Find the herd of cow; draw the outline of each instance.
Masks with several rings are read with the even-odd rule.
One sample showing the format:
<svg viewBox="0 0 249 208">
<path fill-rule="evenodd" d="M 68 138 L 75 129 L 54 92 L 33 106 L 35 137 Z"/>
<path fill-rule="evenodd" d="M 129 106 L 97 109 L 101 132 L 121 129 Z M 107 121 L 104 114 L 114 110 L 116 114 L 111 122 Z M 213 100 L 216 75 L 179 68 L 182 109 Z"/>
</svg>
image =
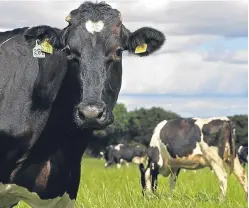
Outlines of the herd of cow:
<svg viewBox="0 0 249 208">
<path fill-rule="evenodd" d="M 233 172 L 238 179 L 244 190 L 247 198 L 248 190 L 246 173 L 240 162 L 247 163 L 247 147 L 240 147 L 237 152 L 235 149 L 235 127 L 232 121 L 225 117 L 206 118 L 205 119 L 197 118 L 182 118 L 170 120 L 165 120 L 161 122 L 155 127 L 149 146 L 145 147 L 140 145 L 136 146 L 132 146 L 121 144 L 108 146 L 104 151 L 100 153 L 106 161 L 105 168 L 116 163 L 120 168 L 120 164 L 124 162 L 127 163 L 132 162 L 139 165 L 141 176 L 141 182 L 143 193 L 152 192 L 156 192 L 158 181 L 157 183 L 158 173 L 166 177 L 170 175 L 170 189 L 172 194 L 180 169 L 185 169 L 194 170 L 207 167 L 214 172 L 218 179 L 220 185 L 221 195 L 221 199 L 224 200 L 227 189 L 227 173 L 226 166 L 229 167 L 231 174 Z"/>
<path fill-rule="evenodd" d="M 112 111 L 116 103 L 121 86 L 122 78 L 122 52 L 126 51 L 140 57 L 147 56 L 160 49 L 165 41 L 164 33 L 149 27 L 143 27 L 133 32 L 129 31 L 123 24 L 120 12 L 104 2 L 99 3 L 85 2 L 67 16 L 68 26 L 63 29 L 58 29 L 45 25 L 20 28 L 0 33 L 0 151 L 0 208 L 7 208 L 14 207 L 21 199 L 34 208 L 67 208 L 74 207 L 80 180 L 81 162 L 82 156 L 92 136 L 93 130 L 104 128 L 114 120 Z M 141 183 L 144 190 L 155 191 L 157 186 L 157 177 L 159 173 L 165 176 L 171 175 L 171 188 L 173 189 L 178 174 L 181 168 L 194 169 L 208 166 L 214 171 L 219 180 L 223 198 L 226 194 L 227 180 L 227 174 L 224 166 L 228 165 L 238 178 L 243 186 L 247 195 L 247 178 L 244 170 L 239 163 L 234 144 L 235 129 L 232 122 L 226 118 L 201 119 L 197 118 L 189 118 L 160 122 L 155 129 L 149 147 L 135 147 L 131 149 L 121 145 L 109 148 L 104 157 L 109 158 L 106 167 L 115 162 L 121 162 L 120 154 L 124 153 L 123 160 L 138 163 L 141 174 Z"/>
</svg>

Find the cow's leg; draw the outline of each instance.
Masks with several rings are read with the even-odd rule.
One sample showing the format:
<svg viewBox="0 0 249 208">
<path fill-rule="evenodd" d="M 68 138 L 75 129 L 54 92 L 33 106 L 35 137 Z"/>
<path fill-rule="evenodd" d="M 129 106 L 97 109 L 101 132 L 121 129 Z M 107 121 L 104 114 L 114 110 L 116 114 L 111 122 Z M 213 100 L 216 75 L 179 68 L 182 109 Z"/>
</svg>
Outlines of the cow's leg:
<svg viewBox="0 0 249 208">
<path fill-rule="evenodd" d="M 246 199 L 247 199 L 248 193 L 248 184 L 247 177 L 246 173 L 244 169 L 241 165 L 238 159 L 238 155 L 234 160 L 234 169 L 233 171 L 235 175 L 238 179 L 244 190 L 246 195 Z"/>
<path fill-rule="evenodd" d="M 153 192 L 157 190 L 158 183 L 158 179 L 159 169 L 157 168 L 155 168 L 151 170 L 151 174 L 152 188 Z"/>
<path fill-rule="evenodd" d="M 145 172 L 145 186 L 147 191 L 152 191 L 151 176 L 151 169 L 152 168 L 148 167 Z"/>
<path fill-rule="evenodd" d="M 218 154 L 218 152 L 213 149 L 204 149 L 203 151 L 205 156 L 211 167 L 217 177 L 219 181 L 221 193 L 220 198 L 221 200 L 225 200 L 226 193 L 227 189 L 227 173 L 225 169 L 223 161 Z"/>
<path fill-rule="evenodd" d="M 139 164 L 139 168 L 141 177 L 140 178 L 140 182 L 142 187 L 142 191 L 144 191 L 146 189 L 145 174 L 145 169 L 143 164 Z"/>
<path fill-rule="evenodd" d="M 172 170 L 171 174 L 170 175 L 169 183 L 170 189 L 170 195 L 172 195 L 174 190 L 178 175 L 179 175 L 180 169 L 176 169 L 178 170 Z"/>
</svg>

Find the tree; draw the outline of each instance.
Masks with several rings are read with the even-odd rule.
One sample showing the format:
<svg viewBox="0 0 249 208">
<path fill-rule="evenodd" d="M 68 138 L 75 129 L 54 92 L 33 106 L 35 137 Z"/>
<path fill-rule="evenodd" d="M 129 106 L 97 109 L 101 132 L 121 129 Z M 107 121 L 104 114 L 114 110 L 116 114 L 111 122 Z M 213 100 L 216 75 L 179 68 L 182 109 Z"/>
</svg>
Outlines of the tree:
<svg viewBox="0 0 249 208">
<path fill-rule="evenodd" d="M 245 145 L 249 144 L 248 143 L 248 115 L 235 115 L 230 117 L 229 118 L 235 123 L 236 131 L 236 146 Z"/>
<path fill-rule="evenodd" d="M 145 145 L 148 145 L 150 141 L 153 131 L 157 124 L 162 121 L 176 118 L 180 117 L 179 115 L 175 113 L 170 111 L 166 111 L 163 109 L 159 107 L 153 107 L 150 109 L 141 108 L 130 113 L 129 124 L 129 128 L 132 136 L 133 136 L 132 140 L 134 140 Z"/>
</svg>

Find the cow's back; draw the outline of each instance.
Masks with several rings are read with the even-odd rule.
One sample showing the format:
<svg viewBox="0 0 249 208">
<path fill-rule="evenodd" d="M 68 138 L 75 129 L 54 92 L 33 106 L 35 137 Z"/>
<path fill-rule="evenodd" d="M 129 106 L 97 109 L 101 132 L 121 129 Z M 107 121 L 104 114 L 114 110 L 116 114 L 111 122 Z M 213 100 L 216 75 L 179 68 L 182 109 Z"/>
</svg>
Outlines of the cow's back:
<svg viewBox="0 0 249 208">
<path fill-rule="evenodd" d="M 11 179 L 11 175 L 19 163 L 26 159 L 29 150 L 36 141 L 44 128 L 48 119 L 51 106 L 50 105 L 58 92 L 63 76 L 58 75 L 66 72 L 66 68 L 61 67 L 55 71 L 58 66 L 63 64 L 62 59 L 60 55 L 51 55 L 46 56 L 46 59 L 40 60 L 33 58 L 32 49 L 35 45 L 35 39 L 28 42 L 25 39 L 23 33 L 26 29 L 23 29 L 23 31 L 10 37 L 0 44 L 0 115 L 0 139 L 1 143 L 0 150 L 0 163 L 1 169 L 0 178 L 0 182 L 7 182 Z M 55 60 L 56 57 L 58 61 Z"/>
</svg>

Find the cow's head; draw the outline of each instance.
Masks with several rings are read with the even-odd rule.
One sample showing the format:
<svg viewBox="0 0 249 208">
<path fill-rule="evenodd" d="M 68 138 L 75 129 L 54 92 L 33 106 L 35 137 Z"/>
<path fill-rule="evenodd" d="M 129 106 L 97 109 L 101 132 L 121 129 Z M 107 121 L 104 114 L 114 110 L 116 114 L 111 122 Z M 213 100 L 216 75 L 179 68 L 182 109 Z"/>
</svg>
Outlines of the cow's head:
<svg viewBox="0 0 249 208">
<path fill-rule="evenodd" d="M 69 59 L 79 65 L 79 72 L 78 77 L 82 87 L 82 98 L 76 109 L 75 114 L 76 122 L 81 126 L 90 126 L 103 127 L 113 122 L 113 118 L 112 111 L 116 103 L 121 86 L 122 76 L 122 52 L 125 50 L 140 56 L 146 56 L 160 48 L 165 39 L 164 35 L 160 32 L 154 29 L 146 27 L 138 30 L 133 33 L 126 29 L 122 22 L 121 13 L 117 10 L 112 8 L 108 5 L 104 3 L 100 3 L 96 4 L 91 2 L 85 2 L 77 9 L 72 11 L 66 19 L 69 23 L 64 39 L 66 47 L 66 51 Z"/>
<path fill-rule="evenodd" d="M 81 98 L 75 108 L 74 119 L 78 125 L 83 128 L 87 127 L 100 128 L 107 126 L 113 122 L 113 116 L 112 111 L 116 103 L 121 86 L 122 76 L 122 52 L 126 50 L 129 52 L 139 56 L 145 56 L 149 55 L 160 48 L 163 44 L 165 40 L 165 36 L 160 31 L 147 27 L 143 27 L 132 33 L 123 25 L 121 15 L 119 11 L 111 8 L 108 4 L 100 3 L 84 2 L 78 9 L 72 10 L 65 20 L 69 23 L 60 36 L 60 41 L 63 46 L 63 50 L 67 55 L 70 66 L 74 66 L 73 69 L 77 77 L 76 81 L 79 82 Z"/>
</svg>

